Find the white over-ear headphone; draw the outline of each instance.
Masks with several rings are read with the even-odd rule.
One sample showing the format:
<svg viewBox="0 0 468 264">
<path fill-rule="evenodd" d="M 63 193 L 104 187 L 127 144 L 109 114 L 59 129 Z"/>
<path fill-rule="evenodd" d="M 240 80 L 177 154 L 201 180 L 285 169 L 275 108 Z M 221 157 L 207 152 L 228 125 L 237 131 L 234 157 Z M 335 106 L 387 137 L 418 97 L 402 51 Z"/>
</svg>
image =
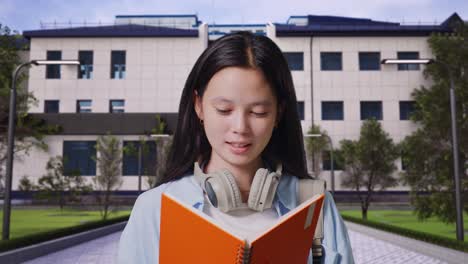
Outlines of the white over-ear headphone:
<svg viewBox="0 0 468 264">
<path fill-rule="evenodd" d="M 240 191 L 236 183 L 235 178 L 227 169 L 222 169 L 213 173 L 205 174 L 202 170 L 197 162 L 194 163 L 194 172 L 195 178 L 207 195 L 212 205 L 217 208 L 226 213 L 238 209 L 243 208 Z M 258 169 L 251 185 L 247 206 L 256 211 L 262 211 L 271 207 L 282 173 L 282 164 L 278 163 L 276 171 L 272 172 L 265 168 Z"/>
</svg>

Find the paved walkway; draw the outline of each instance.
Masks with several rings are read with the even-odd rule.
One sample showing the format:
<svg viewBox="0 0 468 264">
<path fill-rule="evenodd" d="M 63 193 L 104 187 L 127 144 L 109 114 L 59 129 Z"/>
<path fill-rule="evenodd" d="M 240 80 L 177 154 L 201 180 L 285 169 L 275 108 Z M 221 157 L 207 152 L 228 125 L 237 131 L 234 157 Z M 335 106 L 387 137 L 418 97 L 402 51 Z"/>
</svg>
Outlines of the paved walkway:
<svg viewBox="0 0 468 264">
<path fill-rule="evenodd" d="M 373 229 L 347 222 L 355 260 L 356 264 L 379 263 L 390 263 L 394 264 L 405 263 L 417 264 L 418 263 L 464 263 L 468 258 L 468 254 L 436 246 L 426 243 L 385 232 Z M 55 263 L 68 264 L 115 263 L 119 239 L 121 231 L 113 234 L 45 256 L 26 262 L 29 264 L 44 264 Z"/>
</svg>

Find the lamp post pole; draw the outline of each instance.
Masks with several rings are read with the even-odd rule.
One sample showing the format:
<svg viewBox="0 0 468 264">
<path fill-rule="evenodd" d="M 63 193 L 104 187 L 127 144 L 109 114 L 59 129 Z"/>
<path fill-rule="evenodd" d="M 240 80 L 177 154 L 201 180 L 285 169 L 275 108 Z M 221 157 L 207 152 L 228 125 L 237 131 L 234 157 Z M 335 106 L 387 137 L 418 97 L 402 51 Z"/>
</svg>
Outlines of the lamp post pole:
<svg viewBox="0 0 468 264">
<path fill-rule="evenodd" d="M 2 240 L 8 240 L 9 238 L 10 223 L 11 207 L 11 199 L 12 177 L 13 163 L 14 147 L 15 125 L 14 127 L 16 116 L 16 80 L 20 70 L 24 67 L 29 66 L 32 62 L 26 62 L 17 66 L 12 76 L 12 84 L 10 92 L 9 113 L 8 134 L 7 157 L 6 172 L 5 187 L 5 191 L 3 211 Z"/>
<path fill-rule="evenodd" d="M 34 60 L 27 62 L 23 63 L 17 66 L 13 73 L 12 78 L 12 84 L 10 92 L 9 112 L 8 133 L 7 158 L 6 170 L 5 189 L 5 194 L 3 204 L 3 217 L 2 236 L 2 240 L 8 240 L 10 233 L 11 200 L 12 177 L 14 154 L 15 121 L 16 117 L 16 97 L 17 93 L 16 88 L 16 80 L 21 69 L 27 66 L 32 65 L 80 65 L 79 61 L 73 60 L 52 61 L 46 60 Z"/>
<path fill-rule="evenodd" d="M 454 173 L 455 191 L 456 213 L 456 226 L 457 240 L 464 241 L 463 213 L 462 207 L 463 209 L 461 194 L 461 185 L 459 171 L 459 163 L 458 140 L 457 132 L 456 115 L 456 103 L 454 85 L 453 77 L 451 72 L 448 66 L 442 63 L 440 64 L 444 65 L 449 75 L 450 81 L 450 98 L 451 120 L 452 140 L 452 144 Z"/>
</svg>

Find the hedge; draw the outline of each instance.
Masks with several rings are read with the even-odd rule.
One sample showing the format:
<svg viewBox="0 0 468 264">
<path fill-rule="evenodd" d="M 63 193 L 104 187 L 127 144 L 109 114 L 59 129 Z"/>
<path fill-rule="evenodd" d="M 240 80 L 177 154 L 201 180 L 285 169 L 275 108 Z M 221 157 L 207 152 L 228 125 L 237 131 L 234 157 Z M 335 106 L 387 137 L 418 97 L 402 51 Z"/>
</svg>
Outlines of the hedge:
<svg viewBox="0 0 468 264">
<path fill-rule="evenodd" d="M 363 219 L 350 216 L 342 215 L 343 219 L 348 221 L 378 229 L 386 231 L 400 235 L 435 244 L 446 247 L 465 252 L 468 252 L 468 241 L 460 241 L 432 234 L 427 233 L 404 228 L 374 221 L 368 220 L 363 220 Z"/>
<path fill-rule="evenodd" d="M 128 221 L 129 215 L 127 215 L 105 220 L 99 220 L 85 223 L 80 225 L 42 232 L 37 233 L 7 240 L 0 241 L 0 252 L 3 252 L 24 247 L 43 242 L 63 237 L 98 228 L 117 223 L 125 221 Z"/>
</svg>

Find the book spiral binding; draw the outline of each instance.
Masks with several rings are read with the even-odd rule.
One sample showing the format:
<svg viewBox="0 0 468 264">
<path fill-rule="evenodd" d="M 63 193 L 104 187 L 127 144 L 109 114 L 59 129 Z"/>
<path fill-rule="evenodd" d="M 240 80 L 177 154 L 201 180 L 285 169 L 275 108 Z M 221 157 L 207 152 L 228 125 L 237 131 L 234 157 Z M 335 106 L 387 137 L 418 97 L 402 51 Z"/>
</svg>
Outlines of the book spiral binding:
<svg viewBox="0 0 468 264">
<path fill-rule="evenodd" d="M 236 258 L 236 264 L 248 264 L 250 260 L 250 251 L 246 242 L 245 245 L 245 246 L 241 244 L 238 246 Z"/>
</svg>

